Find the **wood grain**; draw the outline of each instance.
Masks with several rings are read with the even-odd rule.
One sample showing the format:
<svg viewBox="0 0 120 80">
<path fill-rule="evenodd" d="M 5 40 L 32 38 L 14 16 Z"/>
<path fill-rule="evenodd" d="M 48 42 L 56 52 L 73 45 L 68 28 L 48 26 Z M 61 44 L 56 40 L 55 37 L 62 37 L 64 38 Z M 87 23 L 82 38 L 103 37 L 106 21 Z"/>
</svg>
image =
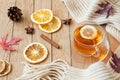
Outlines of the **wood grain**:
<svg viewBox="0 0 120 80">
<path fill-rule="evenodd" d="M 0 0 L 1 5 L 0 6 L 0 29 L 1 27 L 0 32 L 0 38 L 6 35 L 7 34 L 9 34 L 8 38 L 9 40 L 12 36 L 12 33 L 13 29 L 12 31 L 13 27 L 13 22 L 9 20 L 9 18 L 7 16 L 7 10 L 9 7 L 14 5 L 15 4 L 15 0 Z M 4 51 L 0 46 L 0 58 L 4 60 L 9 61 L 10 59 L 10 54 L 12 54 L 8 51 Z M 0 77 L 0 80 L 8 80 L 8 76 L 3 76 L 5 77 Z"/>
<path fill-rule="evenodd" d="M 69 30 L 69 26 L 62 25 L 62 27 L 59 31 L 54 34 L 52 34 L 52 38 L 55 42 L 59 42 L 57 43 L 61 46 L 61 50 L 60 48 L 59 50 L 53 47 L 52 46 L 53 60 L 59 59 L 63 59 L 66 60 L 70 65 L 71 63 L 71 59 L 70 44 L 70 38 L 69 34 L 70 34 Z M 69 15 L 68 16 L 68 11 L 66 10 L 65 5 L 60 1 L 62 0 L 57 1 L 59 0 L 52 0 L 52 10 L 55 16 L 59 17 L 61 20 L 66 19 L 67 19 Z"/>
<path fill-rule="evenodd" d="M 14 47 L 19 51 L 12 52 L 10 56 L 10 62 L 12 63 L 13 67 L 12 73 L 10 74 L 8 78 L 10 79 L 8 80 L 12 80 L 15 79 L 15 78 L 20 76 L 22 72 L 23 68 L 23 64 L 20 63 L 24 61 L 23 54 L 22 56 L 24 48 L 30 43 L 32 42 L 31 38 L 33 37 L 31 35 L 27 35 L 24 29 L 29 25 L 30 26 L 32 26 L 30 18 L 30 16 L 33 11 L 33 1 L 31 0 L 30 1 L 28 0 L 23 1 L 25 0 L 16 0 L 15 5 L 21 9 L 23 14 L 23 20 L 20 22 L 14 22 L 13 31 L 12 33 L 13 37 L 17 37 L 22 38 L 22 41 L 19 43 L 20 44 Z"/>
<path fill-rule="evenodd" d="M 39 9 L 51 9 L 53 12 L 54 16 L 56 16 L 60 18 L 61 20 L 71 18 L 71 17 L 66 8 L 64 4 L 61 0 L 0 0 L 1 5 L 0 6 L 0 37 L 1 37 L 8 33 L 9 35 L 9 39 L 12 37 L 17 37 L 22 38 L 22 41 L 18 44 L 20 45 L 13 46 L 18 50 L 14 52 L 4 51 L 1 47 L 0 50 L 0 58 L 1 58 L 8 61 L 12 64 L 13 68 L 12 72 L 7 76 L 1 77 L 0 76 L 0 80 L 13 80 L 18 77 L 22 74 L 23 66 L 21 63 L 21 62 L 25 62 L 25 59 L 24 59 L 22 54 L 25 47 L 29 44 L 33 42 L 39 42 L 45 45 L 47 48 L 49 52 L 49 55 L 47 59 L 41 63 L 40 62 L 41 66 L 43 64 L 49 63 L 54 60 L 59 59 L 63 59 L 68 62 L 68 63 L 74 67 L 80 68 L 86 68 L 95 61 L 90 58 L 92 57 L 87 58 L 80 55 L 79 56 L 79 52 L 75 49 L 73 42 L 73 34 L 76 27 L 77 29 L 77 24 L 73 19 L 70 26 L 68 25 L 62 25 L 62 27 L 58 32 L 51 34 L 47 34 L 41 31 L 36 24 L 32 23 L 30 16 L 33 12 Z M 22 9 L 23 15 L 23 20 L 20 22 L 12 22 L 7 16 L 7 9 L 11 6 L 12 6 L 15 5 Z M 52 46 L 41 38 L 40 37 L 41 33 L 45 35 L 54 41 L 58 43 L 61 47 L 61 49 L 57 49 Z M 113 37 L 108 34 L 112 51 L 115 51 L 119 44 Z M 35 33 L 34 35 L 30 35 L 26 34 L 25 27 L 29 26 L 28 25 L 35 28 Z M 109 58 L 109 57 L 105 59 L 105 61 L 106 63 Z"/>
</svg>

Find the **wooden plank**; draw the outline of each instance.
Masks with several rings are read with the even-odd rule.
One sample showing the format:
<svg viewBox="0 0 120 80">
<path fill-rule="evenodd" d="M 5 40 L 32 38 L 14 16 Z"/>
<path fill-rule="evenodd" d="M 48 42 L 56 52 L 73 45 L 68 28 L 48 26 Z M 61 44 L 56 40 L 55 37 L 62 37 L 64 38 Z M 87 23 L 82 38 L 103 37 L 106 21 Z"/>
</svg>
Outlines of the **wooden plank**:
<svg viewBox="0 0 120 80">
<path fill-rule="evenodd" d="M 32 42 L 32 37 L 31 35 L 27 35 L 25 29 L 24 31 L 25 27 L 32 26 L 31 19 L 30 21 L 30 16 L 33 11 L 33 0 L 16 0 L 16 6 L 20 8 L 22 10 L 23 16 L 23 20 L 20 22 L 14 22 L 13 35 L 13 37 L 17 37 L 22 38 L 22 40 L 15 48 L 18 50 L 16 51 L 11 53 L 10 58 L 10 62 L 12 63 L 13 67 L 12 73 L 8 76 L 8 80 L 13 80 L 18 77 L 22 74 L 23 66 L 21 63 L 21 62 L 25 61 L 23 57 L 23 51 L 26 46 L 30 43 Z"/>
<path fill-rule="evenodd" d="M 9 37 L 8 38 L 10 39 L 12 35 L 13 22 L 8 18 L 7 14 L 8 10 L 6 10 L 10 8 L 11 5 L 12 7 L 15 3 L 15 0 L 0 0 L 0 4 L 1 2 L 0 7 L 0 29 L 1 27 L 0 32 L 0 38 L 6 35 L 7 34 L 9 34 Z M 4 51 L 1 47 L 0 50 L 0 58 L 4 60 L 9 61 L 10 57 L 8 56 L 10 56 L 10 52 L 8 51 Z M 8 80 L 8 76 L 3 76 L 5 77 L 0 77 L 0 80 Z"/>
<path fill-rule="evenodd" d="M 47 48 L 49 52 L 48 58 L 43 62 L 41 64 L 45 63 L 43 64 L 51 62 L 51 45 L 47 42 L 41 38 L 40 39 L 40 34 L 44 34 L 45 35 L 51 39 L 51 34 L 48 34 L 43 32 L 39 29 L 38 25 L 36 25 L 34 24 L 35 31 L 35 35 L 33 35 L 33 42 L 39 42 L 45 45 Z M 34 11 L 41 9 L 51 9 L 51 0 L 35 0 L 34 5 Z"/>
<path fill-rule="evenodd" d="M 62 28 L 57 32 L 52 34 L 52 39 L 56 42 L 61 46 L 61 49 L 57 49 L 53 47 L 52 46 L 53 60 L 59 59 L 63 59 L 66 60 L 70 65 L 71 63 L 71 58 L 70 43 L 70 37 L 69 26 L 63 25 L 62 24 Z M 52 0 L 52 10 L 55 16 L 59 17 L 61 20 L 66 19 L 68 19 L 68 12 L 66 8 L 65 7 L 65 6 L 61 0 Z"/>
</svg>

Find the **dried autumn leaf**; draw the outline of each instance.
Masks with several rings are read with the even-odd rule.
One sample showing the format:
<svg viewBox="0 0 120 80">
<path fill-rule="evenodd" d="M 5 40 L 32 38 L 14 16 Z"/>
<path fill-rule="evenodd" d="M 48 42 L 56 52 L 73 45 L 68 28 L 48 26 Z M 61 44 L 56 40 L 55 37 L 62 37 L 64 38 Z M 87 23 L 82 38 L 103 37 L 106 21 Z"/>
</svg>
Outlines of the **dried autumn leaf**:
<svg viewBox="0 0 120 80">
<path fill-rule="evenodd" d="M 120 58 L 118 58 L 116 54 L 113 53 L 112 58 L 112 62 L 110 62 L 111 67 L 118 73 L 120 73 Z"/>
<path fill-rule="evenodd" d="M 12 48 L 12 45 L 16 45 L 17 43 L 21 41 L 21 39 L 19 38 L 12 38 L 10 41 L 6 42 L 7 41 L 8 33 L 7 35 L 3 37 L 1 43 L 0 41 L 0 46 L 5 50 L 14 51 L 16 49 Z"/>
<path fill-rule="evenodd" d="M 115 10 L 112 5 L 112 4 L 106 1 L 106 3 L 102 3 L 98 5 L 101 7 L 101 8 L 96 11 L 95 13 L 99 14 L 103 15 L 101 14 L 106 14 L 106 18 L 107 18 L 111 15 L 114 15 L 115 11 Z"/>
</svg>

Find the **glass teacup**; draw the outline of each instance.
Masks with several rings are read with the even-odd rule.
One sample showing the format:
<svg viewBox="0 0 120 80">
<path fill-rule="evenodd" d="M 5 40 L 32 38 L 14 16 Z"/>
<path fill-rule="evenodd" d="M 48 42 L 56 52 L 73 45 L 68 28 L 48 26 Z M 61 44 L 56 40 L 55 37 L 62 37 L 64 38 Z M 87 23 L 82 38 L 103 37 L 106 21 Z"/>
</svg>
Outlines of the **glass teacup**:
<svg viewBox="0 0 120 80">
<path fill-rule="evenodd" d="M 77 29 L 75 29 L 74 34 L 74 44 L 76 48 L 79 52 L 81 55 L 86 56 L 92 56 L 100 60 L 102 60 L 106 57 L 109 52 L 109 48 L 110 48 L 108 39 L 104 30 L 101 26 L 96 24 L 97 23 L 89 22 L 82 22 L 84 23 L 80 23 L 77 27 Z"/>
</svg>

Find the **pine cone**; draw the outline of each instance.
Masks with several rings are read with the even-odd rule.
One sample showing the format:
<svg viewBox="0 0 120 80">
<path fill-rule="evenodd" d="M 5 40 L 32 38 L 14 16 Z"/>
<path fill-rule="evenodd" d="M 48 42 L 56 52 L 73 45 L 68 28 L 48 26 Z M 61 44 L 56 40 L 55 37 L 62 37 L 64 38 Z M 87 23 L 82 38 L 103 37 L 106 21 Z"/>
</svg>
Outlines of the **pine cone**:
<svg viewBox="0 0 120 80">
<path fill-rule="evenodd" d="M 19 7 L 14 6 L 12 8 L 11 6 L 8 10 L 8 16 L 11 20 L 16 21 L 20 21 L 22 17 L 22 14 L 21 9 L 17 8 Z"/>
</svg>

